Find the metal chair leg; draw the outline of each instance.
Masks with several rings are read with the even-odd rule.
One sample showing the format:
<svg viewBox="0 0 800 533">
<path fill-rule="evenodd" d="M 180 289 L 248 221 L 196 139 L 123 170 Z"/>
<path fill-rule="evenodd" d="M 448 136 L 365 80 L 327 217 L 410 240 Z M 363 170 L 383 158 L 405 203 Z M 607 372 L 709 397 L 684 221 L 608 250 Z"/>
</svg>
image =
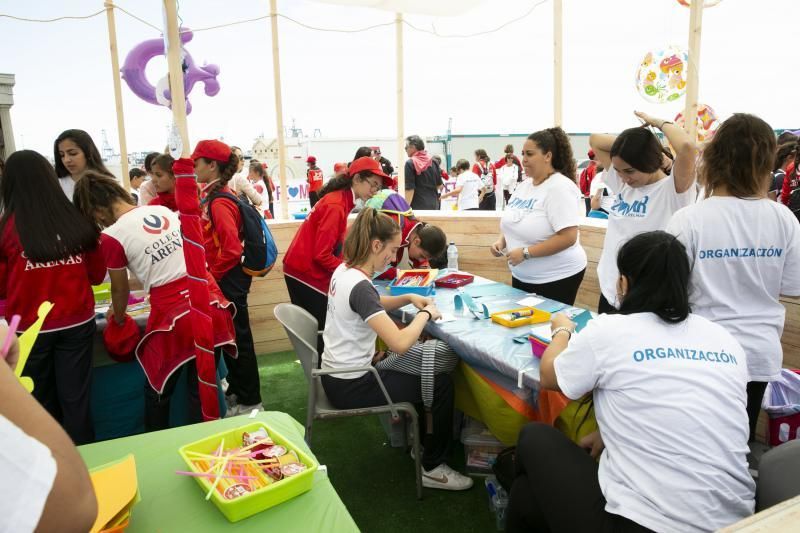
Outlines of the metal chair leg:
<svg viewBox="0 0 800 533">
<path fill-rule="evenodd" d="M 421 459 L 420 440 L 418 419 L 418 415 L 415 409 L 403 410 L 409 414 L 410 420 L 408 423 L 412 436 L 412 448 L 414 452 L 415 466 L 415 472 L 417 496 L 418 501 L 422 499 L 422 480 Z"/>
</svg>

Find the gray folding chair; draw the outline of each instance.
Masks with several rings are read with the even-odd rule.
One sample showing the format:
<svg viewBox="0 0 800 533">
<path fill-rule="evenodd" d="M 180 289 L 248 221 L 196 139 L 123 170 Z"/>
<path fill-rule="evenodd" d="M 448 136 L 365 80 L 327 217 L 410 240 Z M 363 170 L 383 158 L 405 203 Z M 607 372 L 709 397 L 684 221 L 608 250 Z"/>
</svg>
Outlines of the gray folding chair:
<svg viewBox="0 0 800 533">
<path fill-rule="evenodd" d="M 800 495 L 800 440 L 793 440 L 771 449 L 762 456 L 759 462 L 756 501 L 756 512 L 766 509 L 796 496 Z"/>
<path fill-rule="evenodd" d="M 392 402 L 378 372 L 373 366 L 353 367 L 342 369 L 318 369 L 317 337 L 319 333 L 317 320 L 309 313 L 300 307 L 289 303 L 280 303 L 274 309 L 274 316 L 283 326 L 303 367 L 308 384 L 308 404 L 305 440 L 310 445 L 313 420 L 320 419 L 382 414 L 389 413 L 396 420 L 404 413 L 409 417 L 408 424 L 412 437 L 412 444 L 415 463 L 417 494 L 418 499 L 422 499 L 421 462 L 419 428 L 417 411 L 413 404 L 406 402 L 398 403 Z M 378 406 L 354 409 L 337 409 L 329 402 L 321 382 L 321 376 L 345 373 L 351 372 L 372 372 L 386 400 L 386 404 Z"/>
</svg>

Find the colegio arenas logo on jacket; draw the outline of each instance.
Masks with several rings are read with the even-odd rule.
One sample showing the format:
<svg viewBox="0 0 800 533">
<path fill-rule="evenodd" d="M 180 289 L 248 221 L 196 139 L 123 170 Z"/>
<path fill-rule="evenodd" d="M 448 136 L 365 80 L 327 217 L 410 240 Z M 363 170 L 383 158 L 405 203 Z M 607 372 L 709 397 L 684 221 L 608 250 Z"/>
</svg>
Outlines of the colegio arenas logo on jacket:
<svg viewBox="0 0 800 533">
<path fill-rule="evenodd" d="M 644 196 L 641 200 L 636 200 L 631 203 L 626 202 L 622 196 L 622 194 L 618 194 L 611 208 L 611 211 L 618 216 L 623 217 L 643 218 L 647 216 L 647 206 L 649 199 L 649 195 Z"/>
<path fill-rule="evenodd" d="M 167 231 L 170 226 L 169 220 L 163 216 L 149 215 L 143 218 L 143 228 L 145 232 L 155 235 L 161 234 Z"/>
</svg>

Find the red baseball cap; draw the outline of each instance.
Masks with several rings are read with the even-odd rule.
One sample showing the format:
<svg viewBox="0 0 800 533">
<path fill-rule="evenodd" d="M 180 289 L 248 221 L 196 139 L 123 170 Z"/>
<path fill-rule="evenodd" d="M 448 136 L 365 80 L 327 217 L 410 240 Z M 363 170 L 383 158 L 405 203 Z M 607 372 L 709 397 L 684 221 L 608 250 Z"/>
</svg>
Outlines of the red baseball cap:
<svg viewBox="0 0 800 533">
<path fill-rule="evenodd" d="M 192 152 L 191 159 L 194 160 L 201 158 L 205 158 L 226 163 L 229 159 L 231 154 L 231 148 L 226 144 L 217 140 L 203 140 L 198 142 L 193 153 Z"/>
<path fill-rule="evenodd" d="M 337 162 L 336 164 L 335 162 L 333 169 L 334 169 L 334 173 L 342 172 L 342 171 L 346 172 L 347 170 L 347 163 L 341 162 Z"/>
<path fill-rule="evenodd" d="M 383 178 L 383 183 L 384 187 L 391 187 L 393 183 L 393 179 L 385 174 L 383 171 L 380 163 L 374 159 L 368 156 L 364 156 L 350 163 L 348 174 L 351 178 L 356 174 L 365 171 Z"/>
<path fill-rule="evenodd" d="M 316 157 L 312 156 L 308 156 L 307 160 L 305 161 L 308 163 L 316 163 Z"/>
</svg>

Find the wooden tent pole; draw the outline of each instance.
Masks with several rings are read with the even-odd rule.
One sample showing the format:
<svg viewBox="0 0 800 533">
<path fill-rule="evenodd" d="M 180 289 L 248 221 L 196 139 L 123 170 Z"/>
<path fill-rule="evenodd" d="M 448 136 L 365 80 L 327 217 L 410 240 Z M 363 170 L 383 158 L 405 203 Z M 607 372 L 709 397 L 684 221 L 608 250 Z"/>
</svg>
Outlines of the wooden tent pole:
<svg viewBox="0 0 800 533">
<path fill-rule="evenodd" d="M 179 132 L 182 146 L 181 157 L 185 158 L 190 156 L 190 150 L 186 112 L 186 103 L 184 91 L 184 84 L 182 67 L 181 46 L 178 24 L 176 0 L 163 0 L 166 16 L 168 47 L 167 55 L 169 74 L 171 107 L 173 115 L 173 120 Z"/>
<path fill-rule="evenodd" d="M 398 170 L 397 181 L 397 189 L 400 195 L 405 195 L 405 177 L 404 173 L 406 157 L 404 147 L 405 143 L 404 126 L 404 68 L 403 29 L 403 17 L 402 13 L 396 13 L 395 28 L 396 26 L 396 76 L 397 80 L 396 95 L 396 117 L 397 129 L 396 136 L 397 156 L 395 168 Z"/>
<path fill-rule="evenodd" d="M 699 69 L 703 6 L 703 0 L 693 0 L 690 7 L 690 20 L 689 33 L 686 96 L 684 112 L 684 128 L 692 142 L 697 140 L 697 118 L 699 87 Z"/>
<path fill-rule="evenodd" d="M 553 51 L 554 57 L 553 61 L 554 69 L 553 87 L 554 105 L 554 127 L 561 127 L 563 123 L 563 117 L 562 113 L 563 109 L 562 89 L 563 79 L 563 7 L 562 0 L 553 0 L 553 32 L 554 46 Z"/>
<path fill-rule="evenodd" d="M 281 84 L 280 71 L 280 61 L 277 16 L 277 0 L 270 0 L 270 10 L 272 49 L 274 90 L 275 100 L 277 140 L 278 145 L 280 196 L 281 218 L 288 219 L 288 188 L 286 176 L 286 154 L 285 137 L 283 121 Z"/>
<path fill-rule="evenodd" d="M 106 10 L 112 70 L 115 98 L 120 155 L 121 160 L 122 182 L 126 192 L 131 190 L 129 174 L 127 145 L 124 121 L 124 117 L 121 88 L 121 81 L 116 33 L 114 9 L 114 5 L 112 1 L 108 0 L 103 3 Z"/>
</svg>

